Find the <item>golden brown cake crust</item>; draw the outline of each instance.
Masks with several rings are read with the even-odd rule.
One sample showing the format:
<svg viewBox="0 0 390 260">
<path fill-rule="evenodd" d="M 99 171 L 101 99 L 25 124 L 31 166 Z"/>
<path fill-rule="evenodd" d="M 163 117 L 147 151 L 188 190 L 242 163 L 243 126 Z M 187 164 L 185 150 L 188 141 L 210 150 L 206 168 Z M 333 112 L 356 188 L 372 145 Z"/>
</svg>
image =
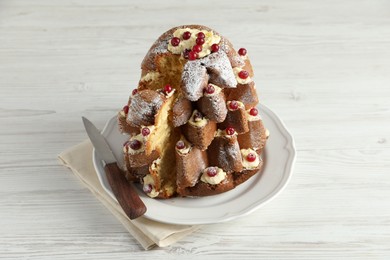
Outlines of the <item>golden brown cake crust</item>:
<svg viewBox="0 0 390 260">
<path fill-rule="evenodd" d="M 209 119 L 218 123 L 223 122 L 226 118 L 227 112 L 226 103 L 226 99 L 224 94 L 222 91 L 219 93 L 214 95 L 208 96 L 204 95 L 198 100 L 197 105 L 198 109 Z"/>
<path fill-rule="evenodd" d="M 176 150 L 176 162 L 177 180 L 178 192 L 180 193 L 183 188 L 190 187 L 194 186 L 198 181 L 201 173 L 206 168 L 208 164 L 207 153 L 196 148 L 197 147 L 192 147 L 187 154 L 182 154 Z"/>
<path fill-rule="evenodd" d="M 146 89 L 148 90 L 137 91 L 139 92 L 133 96 L 129 106 L 129 111 L 127 115 L 127 123 L 131 126 L 135 127 L 139 127 L 149 125 L 153 125 L 155 116 L 161 107 L 165 100 L 164 96 L 155 91 Z"/>
<path fill-rule="evenodd" d="M 252 121 L 248 121 L 249 131 L 243 134 L 239 135 L 238 136 L 238 140 L 240 144 L 240 148 L 242 149 L 246 149 L 251 148 L 255 150 L 260 150 L 264 148 L 267 139 L 266 130 L 261 119 L 260 119 Z"/>
<path fill-rule="evenodd" d="M 219 194 L 233 189 L 237 186 L 246 181 L 250 178 L 256 174 L 262 174 L 263 161 L 261 162 L 258 169 L 252 170 L 244 170 L 241 172 L 234 172 L 227 175 L 226 179 L 219 184 L 215 185 L 212 185 L 201 181 L 197 183 L 194 187 L 188 187 L 182 190 L 180 196 L 209 196 Z"/>
<path fill-rule="evenodd" d="M 127 123 L 126 119 L 126 115 L 124 115 L 123 116 L 122 111 L 119 111 L 117 116 L 119 128 L 120 132 L 124 134 L 135 135 L 140 133 L 140 131 L 139 127 L 135 127 Z"/>
<path fill-rule="evenodd" d="M 212 166 L 216 166 L 223 169 L 225 172 L 230 173 L 235 171 L 240 172 L 243 168 L 241 155 L 239 145 L 237 141 L 237 136 L 233 136 L 229 137 L 222 136 L 218 137 L 215 137 L 209 147 L 208 151 L 209 165 Z"/>
<path fill-rule="evenodd" d="M 245 110 L 256 106 L 259 102 L 259 101 L 255 86 L 255 84 L 252 80 L 252 82 L 245 84 L 239 84 L 238 83 L 237 88 L 227 90 L 227 99 L 230 100 L 234 100 L 242 102 L 245 106 Z"/>
<path fill-rule="evenodd" d="M 188 123 L 182 127 L 182 130 L 183 134 L 186 138 L 188 140 L 196 147 L 201 150 L 206 150 L 212 141 L 213 140 L 216 129 L 216 122 L 208 120 L 207 124 L 204 126 L 200 127 L 191 125 L 192 124 Z"/>
<path fill-rule="evenodd" d="M 239 108 L 233 111 L 229 110 L 226 117 L 225 121 L 219 124 L 218 123 L 218 128 L 223 129 L 225 129 L 229 127 L 233 127 L 238 134 L 240 134 L 245 133 L 249 131 L 248 122 L 245 109 L 243 106 L 243 108 Z"/>
</svg>

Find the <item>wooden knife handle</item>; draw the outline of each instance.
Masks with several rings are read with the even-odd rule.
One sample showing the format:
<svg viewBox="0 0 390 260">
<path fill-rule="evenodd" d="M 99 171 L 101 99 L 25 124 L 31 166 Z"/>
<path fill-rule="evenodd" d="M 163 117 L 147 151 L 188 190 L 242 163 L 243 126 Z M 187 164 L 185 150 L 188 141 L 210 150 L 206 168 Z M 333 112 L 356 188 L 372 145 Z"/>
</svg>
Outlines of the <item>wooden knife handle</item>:
<svg viewBox="0 0 390 260">
<path fill-rule="evenodd" d="M 116 163 L 109 163 L 104 167 L 108 181 L 116 198 L 117 198 L 118 202 L 126 214 L 130 219 L 134 219 L 139 217 L 143 215 L 147 210 L 145 205 L 137 193 L 134 186 L 130 183 L 127 180 Z"/>
</svg>

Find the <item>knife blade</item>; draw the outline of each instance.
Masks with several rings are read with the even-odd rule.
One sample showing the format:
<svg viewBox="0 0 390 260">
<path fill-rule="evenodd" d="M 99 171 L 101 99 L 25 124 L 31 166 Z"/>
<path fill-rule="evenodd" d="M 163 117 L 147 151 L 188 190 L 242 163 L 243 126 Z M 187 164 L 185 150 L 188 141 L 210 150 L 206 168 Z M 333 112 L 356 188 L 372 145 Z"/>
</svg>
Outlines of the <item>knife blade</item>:
<svg viewBox="0 0 390 260">
<path fill-rule="evenodd" d="M 82 117 L 83 122 L 87 133 L 91 141 L 99 156 L 105 163 L 104 167 L 107 178 L 113 192 L 118 202 L 126 214 L 130 219 L 134 219 L 139 217 L 143 215 L 147 210 L 145 205 L 141 199 L 136 191 L 134 186 L 128 182 L 118 165 L 115 157 L 111 149 L 103 135 L 100 132 L 93 124 L 93 123 L 86 118 Z"/>
</svg>

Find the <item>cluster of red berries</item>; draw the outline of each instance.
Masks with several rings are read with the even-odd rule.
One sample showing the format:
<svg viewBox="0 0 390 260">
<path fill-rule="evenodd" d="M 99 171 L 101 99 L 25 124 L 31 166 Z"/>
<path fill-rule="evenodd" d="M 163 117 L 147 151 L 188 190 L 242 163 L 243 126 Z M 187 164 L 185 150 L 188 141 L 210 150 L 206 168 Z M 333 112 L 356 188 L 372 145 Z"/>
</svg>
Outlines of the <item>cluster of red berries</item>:
<svg viewBox="0 0 390 260">
<path fill-rule="evenodd" d="M 197 44 L 192 47 L 192 49 L 186 49 L 183 53 L 184 58 L 188 59 L 189 60 L 195 60 L 199 57 L 199 53 L 203 50 L 203 45 L 205 42 L 205 35 L 203 32 L 199 32 L 196 36 L 197 37 L 195 41 L 196 43 Z M 171 40 L 171 45 L 175 47 L 179 45 L 181 41 L 179 37 L 173 37 Z M 182 36 L 183 40 L 189 40 L 191 36 L 191 32 L 187 31 L 185 32 L 184 32 Z M 216 52 L 220 49 L 218 44 L 214 44 L 212 45 L 211 46 L 211 52 Z"/>
</svg>

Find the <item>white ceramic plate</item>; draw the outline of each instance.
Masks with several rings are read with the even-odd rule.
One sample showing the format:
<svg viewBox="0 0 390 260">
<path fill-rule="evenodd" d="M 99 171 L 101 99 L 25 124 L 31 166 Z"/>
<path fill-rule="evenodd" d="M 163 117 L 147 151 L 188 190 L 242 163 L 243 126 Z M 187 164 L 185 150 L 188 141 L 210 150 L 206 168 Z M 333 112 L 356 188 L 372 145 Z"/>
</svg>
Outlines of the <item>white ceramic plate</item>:
<svg viewBox="0 0 390 260">
<path fill-rule="evenodd" d="M 174 198 L 165 200 L 148 198 L 141 190 L 138 186 L 138 193 L 145 204 L 147 208 L 146 217 L 153 220 L 166 223 L 187 225 L 202 224 L 208 224 L 227 221 L 249 214 L 273 199 L 278 194 L 282 191 L 287 184 L 291 176 L 296 155 L 293 138 L 277 115 L 264 105 L 259 105 L 259 112 L 263 120 L 264 124 L 270 132 L 270 136 L 267 142 L 265 150 L 263 153 L 265 161 L 262 175 L 258 174 L 254 176 L 247 181 L 230 191 L 218 195 L 196 198 Z M 123 135 L 118 131 L 117 120 L 115 116 L 107 122 L 107 123 L 102 133 L 106 138 L 116 157 L 120 165 L 123 165 L 122 144 L 129 138 L 125 135 Z M 100 181 L 106 192 L 115 200 L 114 196 L 106 178 L 102 162 L 98 157 L 94 149 L 93 154 L 93 162 Z"/>
</svg>

